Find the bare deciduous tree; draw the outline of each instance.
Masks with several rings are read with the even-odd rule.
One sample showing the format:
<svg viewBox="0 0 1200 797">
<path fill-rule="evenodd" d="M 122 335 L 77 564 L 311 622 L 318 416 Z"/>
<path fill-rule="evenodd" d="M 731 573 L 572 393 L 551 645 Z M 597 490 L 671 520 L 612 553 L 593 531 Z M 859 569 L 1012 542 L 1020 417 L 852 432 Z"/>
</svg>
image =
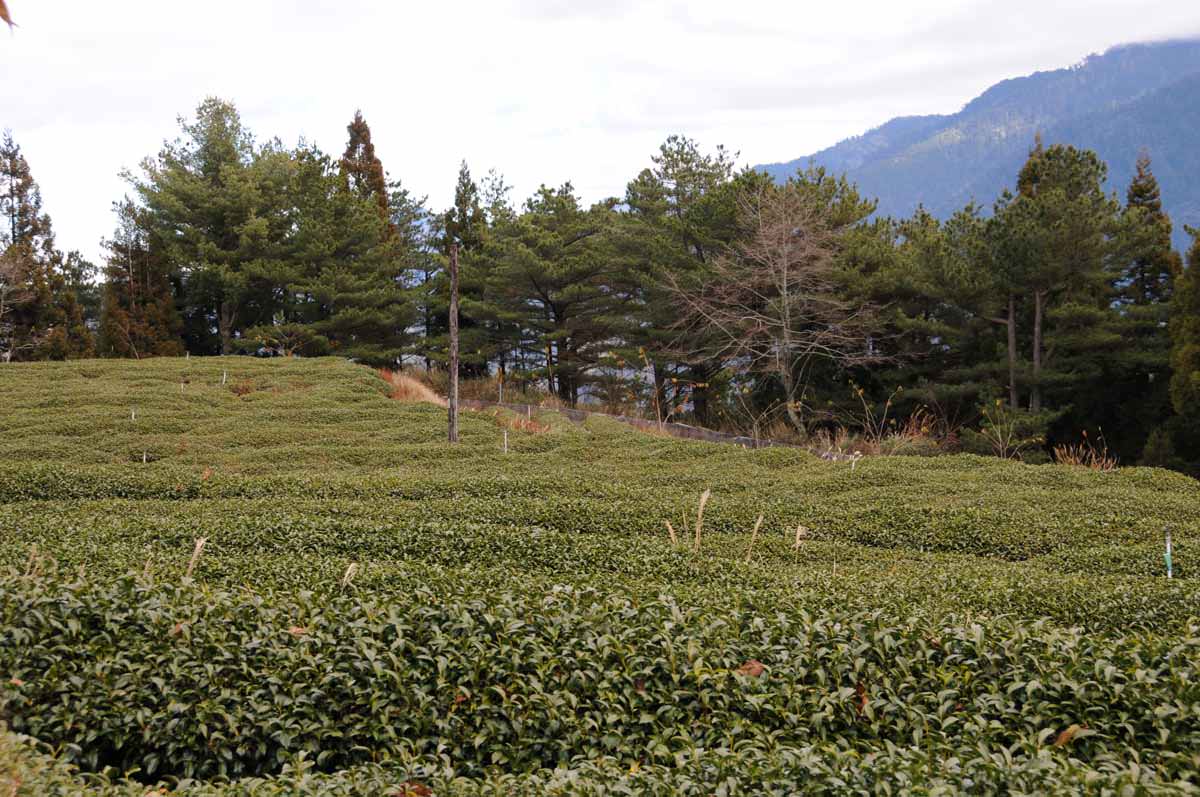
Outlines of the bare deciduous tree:
<svg viewBox="0 0 1200 797">
<path fill-rule="evenodd" d="M 736 246 L 717 259 L 701 281 L 686 283 L 679 279 L 672 281 L 673 293 L 686 311 L 679 325 L 680 340 L 711 340 L 711 355 L 736 359 L 748 369 L 777 377 L 785 393 L 788 420 L 799 430 L 804 430 L 804 396 L 813 365 L 825 360 L 843 367 L 878 361 L 871 339 L 877 308 L 846 299 L 836 288 L 835 259 L 847 228 L 836 223 L 820 198 L 800 184 L 791 181 L 785 185 L 766 185 L 739 198 L 742 233 Z"/>
</svg>

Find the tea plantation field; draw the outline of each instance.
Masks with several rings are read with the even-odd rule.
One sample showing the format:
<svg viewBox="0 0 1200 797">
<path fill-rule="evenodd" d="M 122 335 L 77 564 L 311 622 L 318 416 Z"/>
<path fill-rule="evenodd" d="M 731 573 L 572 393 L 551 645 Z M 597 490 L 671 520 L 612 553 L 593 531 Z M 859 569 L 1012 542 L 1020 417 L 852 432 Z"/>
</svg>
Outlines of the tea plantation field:
<svg viewBox="0 0 1200 797">
<path fill-rule="evenodd" d="M 827 463 L 797 449 L 752 450 L 656 437 L 598 418 L 578 427 L 550 412 L 537 417 L 547 431 L 510 430 L 505 416 L 465 413 L 460 446 L 444 443 L 444 410 L 392 401 L 375 372 L 338 360 L 212 359 L 24 364 L 0 368 L 0 794 L 253 795 L 961 793 L 1197 793 L 1200 784 L 1200 483 L 1166 471 L 1128 468 L 1111 474 L 966 456 Z M 1176 577 L 1165 578 L 1162 529 L 1172 526 Z M 711 489 L 697 545 L 696 505 Z"/>
</svg>

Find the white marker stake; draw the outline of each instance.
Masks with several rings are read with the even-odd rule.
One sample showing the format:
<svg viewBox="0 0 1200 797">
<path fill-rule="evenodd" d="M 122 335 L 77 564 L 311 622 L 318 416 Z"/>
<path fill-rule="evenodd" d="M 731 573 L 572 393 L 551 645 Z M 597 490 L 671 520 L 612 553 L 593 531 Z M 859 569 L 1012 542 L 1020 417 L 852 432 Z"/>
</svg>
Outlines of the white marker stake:
<svg viewBox="0 0 1200 797">
<path fill-rule="evenodd" d="M 506 428 L 503 432 L 503 449 L 505 454 L 509 453 L 508 452 L 508 431 Z"/>
<path fill-rule="evenodd" d="M 1165 528 L 1165 560 L 1167 571 L 1167 578 L 1172 580 L 1173 576 L 1172 547 L 1171 529 L 1169 526 Z"/>
</svg>

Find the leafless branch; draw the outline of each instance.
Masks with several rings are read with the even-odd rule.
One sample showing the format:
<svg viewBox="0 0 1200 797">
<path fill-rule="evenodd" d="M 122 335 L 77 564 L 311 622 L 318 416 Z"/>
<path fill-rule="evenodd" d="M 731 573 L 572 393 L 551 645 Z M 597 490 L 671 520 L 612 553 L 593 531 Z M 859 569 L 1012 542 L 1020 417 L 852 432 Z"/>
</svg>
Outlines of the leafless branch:
<svg viewBox="0 0 1200 797">
<path fill-rule="evenodd" d="M 835 225 L 826 207 L 802 186 L 790 184 L 782 186 L 769 185 L 740 197 L 739 206 L 744 232 L 737 246 L 713 260 L 701 284 L 687 283 L 680 277 L 669 278 L 672 292 L 684 311 L 677 337 L 702 356 L 742 360 L 752 369 L 778 376 L 785 390 L 789 417 L 797 428 L 803 425 L 802 404 L 807 377 L 816 361 L 832 361 L 843 367 L 881 360 L 870 344 L 878 308 L 845 299 L 836 282 L 836 258 L 847 228 Z"/>
</svg>

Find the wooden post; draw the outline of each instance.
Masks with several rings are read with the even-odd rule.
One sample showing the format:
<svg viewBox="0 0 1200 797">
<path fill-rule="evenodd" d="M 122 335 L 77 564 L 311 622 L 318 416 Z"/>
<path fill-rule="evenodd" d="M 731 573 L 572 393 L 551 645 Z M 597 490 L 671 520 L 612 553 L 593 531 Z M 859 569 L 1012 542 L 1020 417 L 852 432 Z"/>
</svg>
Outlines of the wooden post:
<svg viewBox="0 0 1200 797">
<path fill-rule="evenodd" d="M 458 443 L 458 382 L 459 360 L 458 299 L 458 243 L 451 243 L 449 254 L 450 292 L 449 317 L 449 334 L 450 338 L 448 408 L 449 417 L 448 436 L 449 442 Z"/>
</svg>

